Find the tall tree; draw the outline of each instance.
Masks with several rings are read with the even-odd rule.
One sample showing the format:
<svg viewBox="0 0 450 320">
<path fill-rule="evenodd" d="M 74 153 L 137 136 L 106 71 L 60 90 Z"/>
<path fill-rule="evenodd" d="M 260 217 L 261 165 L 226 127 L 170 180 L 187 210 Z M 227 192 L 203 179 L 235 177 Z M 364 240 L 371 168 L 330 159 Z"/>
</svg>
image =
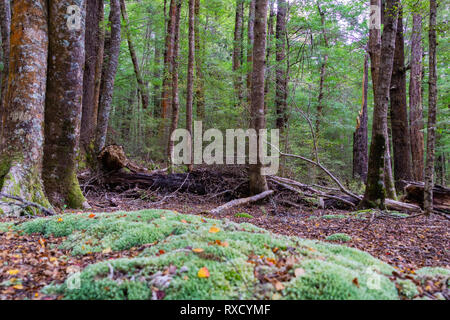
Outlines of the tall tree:
<svg viewBox="0 0 450 320">
<path fill-rule="evenodd" d="M 142 104 L 143 109 L 147 109 L 149 104 L 149 98 L 147 90 L 147 87 L 144 82 L 140 69 L 139 63 L 137 57 L 135 48 L 129 28 L 130 28 L 130 24 L 126 7 L 125 0 L 120 0 L 121 11 L 124 22 L 124 26 L 129 50 L 138 86 L 138 93 L 141 98 Z"/>
<path fill-rule="evenodd" d="M 272 74 L 270 62 L 271 62 L 272 44 L 275 32 L 274 31 L 275 8 L 275 0 L 269 0 L 270 6 L 269 13 L 270 11 L 268 22 L 267 44 L 266 55 L 266 73 L 265 78 L 266 76 L 265 87 L 265 112 L 267 115 L 268 103 L 268 99 L 269 93 L 271 86 L 271 74 Z"/>
<path fill-rule="evenodd" d="M 255 10 L 256 0 L 250 0 L 249 5 L 248 27 L 247 28 L 247 98 L 248 108 L 251 109 L 252 83 L 253 58 L 254 36 Z"/>
<path fill-rule="evenodd" d="M 259 136 L 259 130 L 265 128 L 264 97 L 265 65 L 266 41 L 267 15 L 268 0 L 257 0 L 255 7 L 254 39 L 253 56 L 253 66 L 251 86 L 251 120 L 250 127 L 256 130 L 258 138 Z M 261 158 L 258 151 L 257 164 L 251 164 L 249 173 L 250 175 L 250 194 L 257 194 L 268 190 L 268 187 L 266 179 L 262 172 L 263 167 Z"/>
<path fill-rule="evenodd" d="M 422 20 L 422 16 L 416 12 L 413 16 L 413 20 L 411 44 L 411 68 L 410 73 L 409 96 L 410 112 L 409 110 L 411 152 L 412 162 L 412 171 L 415 181 L 423 181 L 424 165 L 424 137 L 423 130 L 424 128 L 422 102 Z"/>
<path fill-rule="evenodd" d="M 108 58 L 105 64 L 105 71 L 102 82 L 100 103 L 99 107 L 95 146 L 97 153 L 105 146 L 112 100 L 115 78 L 118 66 L 118 61 L 120 49 L 121 37 L 121 26 L 120 5 L 119 0 L 110 0 L 110 10 L 109 21 L 111 28 L 111 34 L 107 52 Z"/>
<path fill-rule="evenodd" d="M 436 35 L 436 23 L 437 5 L 436 0 L 430 0 L 429 40 L 429 96 L 428 101 L 429 107 L 428 114 L 427 137 L 427 152 L 425 172 L 424 204 L 425 213 L 429 216 L 433 210 L 433 198 L 434 176 L 435 149 L 436 135 L 436 124 L 437 102 L 437 63 L 436 48 L 437 44 Z"/>
<path fill-rule="evenodd" d="M 286 0 L 278 0 L 277 5 L 276 41 L 276 98 L 275 100 L 277 117 L 276 120 L 276 126 L 282 135 L 287 124 L 287 79 L 286 46 L 286 26 L 287 4 Z"/>
<path fill-rule="evenodd" d="M 195 53 L 196 51 L 195 60 L 196 69 L 195 84 L 195 99 L 197 119 L 201 120 L 205 119 L 205 90 L 203 70 L 203 53 L 204 47 L 202 44 L 200 34 L 200 0 L 195 0 L 195 29 Z"/>
<path fill-rule="evenodd" d="M 397 28 L 392 78 L 390 89 L 390 115 L 392 134 L 392 139 L 394 159 L 394 170 L 395 184 L 397 191 L 401 191 L 405 185 L 404 181 L 410 181 L 412 177 L 411 168 L 410 143 L 406 91 L 406 74 L 404 48 L 403 23 L 403 18 L 402 9 L 399 8 L 398 24 Z"/>
<path fill-rule="evenodd" d="M 46 194 L 52 204 L 59 207 L 66 205 L 70 208 L 81 208 L 89 206 L 81 191 L 76 174 L 77 170 L 77 160 L 82 107 L 83 87 L 83 70 L 85 59 L 85 24 L 86 4 L 84 0 L 78 2 L 79 6 L 74 6 L 71 13 L 67 19 L 68 1 L 49 0 L 49 57 L 47 84 L 47 88 L 45 112 L 45 135 L 43 169 L 43 177 Z"/>
<path fill-rule="evenodd" d="M 95 137 L 97 121 L 102 64 L 103 64 L 104 42 L 104 29 L 102 25 L 104 17 L 104 5 L 103 0 L 90 0 L 86 2 L 85 53 L 85 57 L 83 83 L 82 115 L 80 135 L 80 144 L 84 152 L 95 159 L 95 155 L 89 155 L 94 151 L 92 147 Z"/>
<path fill-rule="evenodd" d="M 172 66 L 172 113 L 170 129 L 168 143 L 168 150 L 169 170 L 171 173 L 173 169 L 172 164 L 172 157 L 174 146 L 174 141 L 170 137 L 173 132 L 177 129 L 179 117 L 179 94 L 178 89 L 179 75 L 178 70 L 179 66 L 180 36 L 180 20 L 182 0 L 177 0 L 176 9 L 176 15 L 174 33 L 173 53 L 171 62 Z"/>
<path fill-rule="evenodd" d="M 236 13 L 235 20 L 234 39 L 233 48 L 232 69 L 234 73 L 234 87 L 235 91 L 236 105 L 240 107 L 242 106 L 243 95 L 242 80 L 242 76 L 240 72 L 241 66 L 242 38 L 241 40 L 243 26 L 244 0 L 236 0 Z"/>
<path fill-rule="evenodd" d="M 367 177 L 368 163 L 368 106 L 367 102 L 368 90 L 368 68 L 369 70 L 368 61 L 368 57 L 366 54 L 364 61 L 364 66 L 362 86 L 362 105 L 361 110 L 357 118 L 357 123 L 356 130 L 354 134 L 353 147 L 353 178 L 359 178 L 362 182 L 366 182 Z"/>
<path fill-rule="evenodd" d="M 186 110 L 186 125 L 187 129 L 192 136 L 193 107 L 193 100 L 194 78 L 195 50 L 195 0 L 189 0 L 189 48 L 187 80 L 187 87 Z M 191 153 L 190 162 L 188 166 L 190 172 L 193 168 L 192 155 Z M 192 150 L 192 146 L 190 145 L 190 150 Z"/>
<path fill-rule="evenodd" d="M 398 16 L 398 0 L 386 0 L 386 7 L 381 48 L 381 56 L 379 70 L 383 70 L 383 72 L 379 72 L 377 76 L 375 102 L 373 117 L 372 138 L 369 154 L 368 173 L 367 183 L 365 193 L 361 205 L 364 206 L 385 208 L 386 189 L 384 176 L 385 159 L 388 136 L 387 135 L 387 116 L 389 100 L 389 91 L 391 80 L 393 65 Z"/>
<path fill-rule="evenodd" d="M 3 116 L 5 115 L 4 111 L 5 105 L 6 92 L 8 84 L 9 63 L 10 47 L 10 31 L 11 17 L 10 0 L 0 0 L 0 20 L 1 36 L 2 44 L 3 70 L 1 76 L 0 101 L 0 128 L 2 128 L 0 132 L 0 137 L 2 136 L 3 126 L 4 121 Z"/>
<path fill-rule="evenodd" d="M 50 205 L 44 193 L 41 173 L 43 156 L 44 132 L 43 127 L 46 85 L 48 46 L 47 8 L 47 1 L 43 0 L 30 1 L 26 0 L 15 0 L 12 4 L 11 34 L 8 85 L 4 115 L 5 121 L 0 156 L 0 189 L 2 193 L 18 196 L 26 200 L 36 202 L 48 207 Z M 3 212 L 10 213 L 13 209 L 8 206 L 0 206 Z"/>
</svg>

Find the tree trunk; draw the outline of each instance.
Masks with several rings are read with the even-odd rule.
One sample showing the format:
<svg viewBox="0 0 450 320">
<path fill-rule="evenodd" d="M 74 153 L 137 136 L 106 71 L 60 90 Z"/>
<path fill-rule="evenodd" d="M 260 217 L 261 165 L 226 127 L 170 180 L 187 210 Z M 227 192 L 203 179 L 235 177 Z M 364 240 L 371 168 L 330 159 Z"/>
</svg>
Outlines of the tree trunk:
<svg viewBox="0 0 450 320">
<path fill-rule="evenodd" d="M 138 85 L 138 93 L 141 98 L 142 106 L 144 110 L 148 109 L 149 102 L 149 98 L 146 85 L 144 83 L 140 69 L 136 53 L 131 34 L 129 28 L 130 23 L 129 22 L 128 13 L 127 15 L 125 0 L 120 0 L 121 11 L 122 15 L 125 25 L 125 31 L 127 39 L 130 54 L 133 65 L 137 83 Z"/>
<path fill-rule="evenodd" d="M 104 7 L 103 0 L 86 1 L 86 21 L 85 44 L 85 57 L 83 81 L 82 117 L 81 121 L 80 140 L 80 144 L 87 157 L 86 159 L 91 166 L 95 165 L 95 157 L 93 143 L 95 139 L 98 111 L 100 85 L 101 81 L 101 73 L 103 61 L 104 43 L 104 30 L 101 24 L 104 18 Z"/>
<path fill-rule="evenodd" d="M 105 72 L 101 91 L 101 97 L 100 101 L 95 145 L 97 154 L 101 151 L 101 149 L 105 146 L 112 100 L 113 95 L 115 78 L 118 66 L 118 61 L 120 49 L 121 37 L 120 5 L 119 0 L 111 0 L 110 2 L 111 6 L 109 19 L 111 27 L 111 31 L 110 42 L 108 50 L 108 58 L 105 65 Z"/>
<path fill-rule="evenodd" d="M 364 66 L 362 86 L 362 107 L 360 112 L 357 118 L 357 123 L 356 130 L 354 134 L 353 147 L 353 178 L 357 178 L 365 183 L 367 179 L 368 159 L 368 111 L 367 107 L 368 85 L 368 68 L 369 70 L 368 61 L 368 57 L 366 54 L 364 62 Z"/>
<path fill-rule="evenodd" d="M 11 16 L 10 0 L 0 0 L 0 23 L 2 44 L 3 70 L 1 76 L 0 101 L 0 144 L 3 136 L 4 118 L 6 114 L 4 111 L 6 107 L 5 105 L 5 101 L 7 93 L 8 82 L 9 64 L 10 48 Z"/>
<path fill-rule="evenodd" d="M 380 66 L 378 70 L 383 70 L 377 76 L 376 93 L 373 120 L 372 137 L 369 156 L 367 185 L 364 197 L 362 201 L 361 206 L 385 208 L 386 189 L 384 175 L 385 159 L 388 136 L 387 135 L 387 115 L 389 100 L 389 91 L 392 73 L 397 25 L 398 7 L 398 0 L 386 0 L 386 11 L 384 29 L 383 33 Z"/>
<path fill-rule="evenodd" d="M 4 139 L 1 147 L 0 158 L 0 192 L 40 204 L 46 207 L 51 207 L 45 196 L 41 176 L 43 154 L 44 132 L 43 127 L 46 85 L 48 45 L 47 10 L 47 1 L 41 0 L 32 1 L 20 0 L 14 0 L 12 7 L 11 32 L 8 86 L 5 108 Z M 0 211 L 11 214 L 13 209 L 9 206 L 0 206 Z"/>
<path fill-rule="evenodd" d="M 264 97 L 265 63 L 266 38 L 267 16 L 267 0 L 258 0 L 255 6 L 255 13 L 254 36 L 255 34 L 253 53 L 253 63 L 251 95 L 251 122 L 250 127 L 256 130 L 258 138 L 259 136 L 259 130 L 265 128 Z M 253 195 L 261 193 L 268 190 L 268 187 L 266 177 L 262 175 L 262 171 L 263 167 L 259 152 L 258 151 L 257 164 L 250 164 L 250 193 Z"/>
<path fill-rule="evenodd" d="M 435 150 L 436 132 L 437 95 L 437 75 L 436 42 L 436 23 L 437 5 L 436 0 L 430 0 L 430 11 L 429 34 L 429 97 L 428 102 L 429 106 L 428 115 L 427 138 L 427 152 L 425 172 L 424 204 L 424 208 L 426 215 L 430 215 L 433 210 L 433 197 L 434 175 Z"/>
<path fill-rule="evenodd" d="M 53 205 L 62 208 L 65 204 L 70 208 L 78 209 L 89 206 L 81 191 L 76 174 L 77 170 L 77 157 L 79 149 L 79 137 L 81 118 L 83 90 L 83 70 L 85 59 L 85 31 L 86 1 L 79 2 L 79 12 L 73 11 L 72 17 L 67 18 L 67 1 L 49 0 L 49 46 L 48 51 L 50 57 L 48 67 L 47 88 L 45 112 L 45 135 L 43 169 L 42 174 L 47 197 Z M 74 27 L 68 28 L 70 22 L 74 22 Z"/>
<path fill-rule="evenodd" d="M 286 58 L 286 24 L 287 4 L 286 0 L 278 0 L 277 5 L 277 13 L 276 36 L 276 61 L 277 65 L 276 70 L 276 98 L 275 100 L 277 117 L 276 120 L 276 126 L 280 131 L 281 136 L 286 128 L 287 122 L 287 65 L 285 60 Z"/>
<path fill-rule="evenodd" d="M 268 111 L 268 99 L 271 86 L 271 75 L 272 73 L 270 63 L 272 51 L 272 44 L 274 36 L 274 28 L 275 8 L 274 10 L 275 4 L 275 0 L 270 0 L 270 13 L 268 21 L 268 27 L 266 57 L 266 73 L 265 78 L 266 76 L 265 87 L 265 115 Z"/>
<path fill-rule="evenodd" d="M 410 145 L 410 139 L 408 121 L 406 93 L 406 75 L 404 51 L 403 22 L 403 16 L 402 11 L 400 8 L 398 20 L 393 68 L 390 92 L 390 108 L 392 136 L 394 159 L 394 168 L 395 186 L 398 191 L 402 191 L 405 185 L 402 181 L 409 181 L 412 179 L 411 168 Z"/>
<path fill-rule="evenodd" d="M 415 181 L 423 181 L 424 167 L 424 137 L 423 130 L 424 128 L 422 102 L 422 44 L 421 46 L 422 39 L 421 35 L 422 31 L 422 18 L 420 14 L 413 14 L 413 21 L 411 47 L 411 62 L 410 79 L 409 92 L 410 114 L 409 118 L 410 124 L 411 151 L 412 161 L 412 172 Z"/>
<path fill-rule="evenodd" d="M 243 99 L 242 77 L 240 69 L 241 69 L 241 65 L 242 39 L 241 40 L 243 26 L 244 0 L 236 0 L 236 7 L 235 28 L 234 33 L 233 56 L 233 60 L 232 69 L 234 73 L 234 84 L 236 103 L 236 107 L 242 107 Z"/>
<path fill-rule="evenodd" d="M 179 76 L 178 72 L 179 64 L 179 57 L 180 45 L 179 41 L 180 35 L 180 20 L 182 0 L 177 0 L 176 9 L 176 15 L 174 33 L 173 54 L 171 64 L 172 62 L 172 112 L 171 123 L 168 142 L 168 153 L 169 173 L 172 173 L 173 167 L 172 157 L 174 146 L 174 142 L 171 138 L 172 133 L 177 129 L 179 117 L 179 99 L 178 86 Z"/>
<path fill-rule="evenodd" d="M 249 5 L 249 9 L 248 26 L 247 33 L 248 37 L 247 42 L 247 98 L 248 108 L 250 112 L 251 107 L 252 85 L 251 81 L 252 81 L 253 60 L 254 34 L 255 12 L 256 0 L 250 0 Z"/>
<path fill-rule="evenodd" d="M 193 104 L 194 75 L 195 53 L 195 0 L 189 0 L 189 47 L 188 66 L 187 87 L 186 110 L 186 126 L 192 138 Z M 190 155 L 190 162 L 188 165 L 188 170 L 191 171 L 193 170 L 193 163 L 192 152 Z M 192 150 L 192 145 L 190 145 L 190 150 Z"/>
<path fill-rule="evenodd" d="M 154 63 L 153 80 L 154 80 L 153 97 L 153 103 L 154 107 L 153 114 L 155 118 L 159 118 L 161 116 L 160 111 L 160 98 L 161 92 L 160 87 L 160 83 L 159 83 L 161 75 L 160 69 L 161 55 L 160 44 L 158 38 L 159 37 L 155 37 Z"/>
<path fill-rule="evenodd" d="M 195 86 L 195 94 L 196 112 L 198 120 L 205 120 L 205 104 L 204 81 L 203 71 L 202 68 L 203 58 L 201 42 L 200 35 L 200 0 L 195 0 L 195 53 L 196 51 L 195 60 L 196 69 Z"/>
</svg>

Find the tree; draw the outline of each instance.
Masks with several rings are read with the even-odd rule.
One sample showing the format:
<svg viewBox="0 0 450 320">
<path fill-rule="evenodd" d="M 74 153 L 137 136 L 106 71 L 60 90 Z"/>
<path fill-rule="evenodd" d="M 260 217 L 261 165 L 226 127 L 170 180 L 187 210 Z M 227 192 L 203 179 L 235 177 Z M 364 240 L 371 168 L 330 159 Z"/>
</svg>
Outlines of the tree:
<svg viewBox="0 0 450 320">
<path fill-rule="evenodd" d="M 49 203 L 44 193 L 41 171 L 43 158 L 44 133 L 43 128 L 47 69 L 48 39 L 47 16 L 47 1 L 41 0 L 32 1 L 22 0 L 15 0 L 12 6 L 11 31 L 8 84 L 4 114 L 4 126 L 0 156 L 0 189 L 2 193 L 20 197 L 26 200 L 50 207 Z M 3 212 L 10 213 L 13 209 L 8 206 L 1 206 L 0 208 Z M 27 70 L 26 74 L 21 70 Z"/>
<path fill-rule="evenodd" d="M 143 109 L 147 109 L 149 104 L 149 97 L 147 92 L 147 88 L 143 80 L 138 61 L 134 44 L 133 43 L 130 31 L 128 26 L 130 25 L 125 2 L 124 0 L 120 0 L 121 11 L 124 22 L 126 36 L 127 38 L 128 46 L 135 73 L 136 79 L 138 86 L 138 93 L 141 98 L 142 104 Z"/>
<path fill-rule="evenodd" d="M 82 115 L 80 135 L 80 144 L 82 149 L 86 154 L 89 165 L 94 166 L 96 159 L 94 152 L 93 144 L 95 140 L 97 122 L 99 99 L 102 70 L 104 47 L 104 29 L 102 25 L 104 18 L 104 5 L 103 0 L 90 0 L 86 2 L 86 8 L 85 57 L 83 83 Z"/>
<path fill-rule="evenodd" d="M 0 102 L 0 126 L 3 131 L 4 114 L 6 93 L 8 84 L 9 63 L 10 47 L 10 29 L 11 19 L 10 0 L 0 0 L 0 23 L 2 44 L 3 70 L 1 74 Z M 2 132 L 0 132 L 0 137 L 2 136 Z"/>
<path fill-rule="evenodd" d="M 383 34 L 381 48 L 381 56 L 379 70 L 383 70 L 383 72 L 379 72 L 377 76 L 374 112 L 373 115 L 372 138 L 369 154 L 368 173 L 367 183 L 365 193 L 361 205 L 363 206 L 385 208 L 384 202 L 386 195 L 386 189 L 384 176 L 385 166 L 385 159 L 388 136 L 387 135 L 387 115 L 389 99 L 389 91 L 391 80 L 393 65 L 398 16 L 398 0 L 386 0 L 386 8 Z"/>
<path fill-rule="evenodd" d="M 266 48 L 267 46 L 266 53 L 266 69 L 265 94 L 265 112 L 267 115 L 268 103 L 268 98 L 271 86 L 272 81 L 271 80 L 272 69 L 270 63 L 271 65 L 272 44 L 275 32 L 274 31 L 275 6 L 275 0 L 270 0 L 269 2 L 270 4 L 268 24 L 267 43 Z"/>
<path fill-rule="evenodd" d="M 255 5 L 256 0 L 250 0 L 249 5 L 248 27 L 247 30 L 247 98 L 248 108 L 251 109 L 252 83 L 251 84 L 252 78 L 253 63 L 254 37 L 255 9 L 256 3 Z"/>
<path fill-rule="evenodd" d="M 195 53 L 196 51 L 195 60 L 196 69 L 195 84 L 195 99 L 197 119 L 201 120 L 205 119 L 205 100 L 204 77 L 202 68 L 203 60 L 203 46 L 201 45 L 200 30 L 200 0 L 195 0 L 195 6 L 194 10 L 195 14 Z"/>
<path fill-rule="evenodd" d="M 364 61 L 364 66 L 362 86 L 362 105 L 361 110 L 357 118 L 357 124 L 353 139 L 353 178 L 358 178 L 365 183 L 367 178 L 368 162 L 368 112 L 367 108 L 368 106 L 367 102 L 368 88 L 368 57 L 366 54 Z"/>
<path fill-rule="evenodd" d="M 409 112 L 411 152 L 412 164 L 412 172 L 413 176 L 416 181 L 423 181 L 424 165 L 424 136 L 423 131 L 424 125 L 423 121 L 422 100 L 422 34 L 422 18 L 420 14 L 416 13 L 413 16 L 413 20 L 411 44 L 411 68 L 410 73 L 409 96 L 410 111 Z"/>
<path fill-rule="evenodd" d="M 259 136 L 259 130 L 265 128 L 264 97 L 265 63 L 266 41 L 267 15 L 268 0 L 257 0 L 255 7 L 254 39 L 253 56 L 253 66 L 251 86 L 251 120 L 250 127 L 256 130 L 258 138 Z M 258 194 L 268 190 L 268 187 L 266 179 L 262 174 L 263 167 L 259 152 L 258 151 L 257 164 L 250 164 L 250 194 Z"/>
<path fill-rule="evenodd" d="M 104 146 L 105 146 L 112 100 L 115 78 L 118 66 L 118 61 L 120 49 L 121 35 L 120 5 L 119 0 L 111 0 L 110 3 L 111 8 L 110 11 L 109 20 L 111 28 L 110 42 L 108 48 L 108 58 L 105 64 L 105 72 L 102 85 L 98 117 L 95 148 L 98 154 Z"/>
<path fill-rule="evenodd" d="M 238 107 L 242 106 L 243 99 L 242 76 L 240 73 L 241 65 L 242 39 L 243 20 L 244 8 L 244 0 L 236 0 L 236 11 L 235 22 L 234 37 L 233 50 L 232 65 L 232 69 L 234 73 L 234 82 L 235 96 L 237 101 L 236 104 Z"/>
<path fill-rule="evenodd" d="M 85 60 L 85 21 L 86 5 L 85 1 L 78 2 L 80 5 L 73 8 L 67 19 L 68 1 L 49 0 L 49 57 L 47 84 L 47 89 L 45 109 L 45 135 L 43 169 L 43 177 L 46 194 L 52 204 L 59 207 L 66 205 L 70 208 L 77 208 L 89 207 L 81 191 L 76 174 L 77 170 L 77 157 L 78 153 L 83 91 L 83 68 Z M 67 25 L 72 23 L 73 27 Z"/>
<path fill-rule="evenodd" d="M 404 51 L 403 22 L 403 17 L 402 10 L 400 7 L 399 12 L 395 48 L 392 77 L 390 89 L 390 118 L 391 122 L 394 162 L 394 171 L 395 183 L 397 191 L 401 191 L 406 184 L 401 181 L 410 181 L 412 177 L 411 168 L 410 137 L 409 133 L 408 116 L 406 96 L 406 72 Z"/>
<path fill-rule="evenodd" d="M 433 198 L 434 176 L 435 149 L 436 133 L 437 94 L 437 68 L 436 47 L 437 43 L 436 36 L 436 23 L 437 5 L 436 0 L 430 0 L 429 40 L 429 95 L 428 102 L 429 106 L 428 115 L 427 138 L 427 152 L 425 172 L 424 204 L 424 209 L 427 216 L 431 215 L 433 208 Z"/>
<path fill-rule="evenodd" d="M 188 58 L 187 87 L 186 110 L 186 125 L 187 129 L 192 136 L 193 98 L 194 75 L 195 53 L 195 0 L 189 0 L 189 54 Z M 193 167 L 192 158 L 192 153 L 188 167 L 189 171 L 192 171 Z M 190 150 L 192 150 L 192 146 L 190 146 Z"/>
<path fill-rule="evenodd" d="M 287 79 L 286 46 L 286 24 L 287 4 L 285 0 L 278 0 L 277 7 L 276 39 L 276 98 L 275 100 L 277 117 L 276 120 L 276 126 L 282 135 L 287 124 Z"/>
</svg>

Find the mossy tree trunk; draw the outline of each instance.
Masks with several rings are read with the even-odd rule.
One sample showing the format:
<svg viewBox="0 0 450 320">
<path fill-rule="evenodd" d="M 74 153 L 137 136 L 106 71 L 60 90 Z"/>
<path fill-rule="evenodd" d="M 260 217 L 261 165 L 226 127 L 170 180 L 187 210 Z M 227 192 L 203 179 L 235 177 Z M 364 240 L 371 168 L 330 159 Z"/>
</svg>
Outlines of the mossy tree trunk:
<svg viewBox="0 0 450 320">
<path fill-rule="evenodd" d="M 3 130 L 5 102 L 8 80 L 9 66 L 10 44 L 10 27 L 11 21 L 10 0 L 0 0 L 0 23 L 2 46 L 2 56 L 3 70 L 1 76 L 0 109 L 0 129 L 1 127 L 0 138 L 2 135 Z"/>
<path fill-rule="evenodd" d="M 51 207 L 44 193 L 41 175 L 43 156 L 44 133 L 43 128 L 46 85 L 48 46 L 47 11 L 47 1 L 41 0 L 32 1 L 22 0 L 13 1 L 12 9 L 8 87 L 6 98 L 4 138 L 1 146 L 0 161 L 0 189 L 2 193 L 18 196 L 24 199 L 38 203 L 46 207 Z M 11 213 L 13 208 L 9 206 L 0 206 L 2 212 Z"/>
<path fill-rule="evenodd" d="M 286 48 L 286 38 L 287 2 L 284 0 L 277 0 L 277 5 L 276 39 L 276 96 L 275 100 L 277 117 L 276 120 L 276 127 L 280 130 L 280 134 L 283 136 L 287 123 L 287 79 Z"/>
<path fill-rule="evenodd" d="M 388 138 L 387 133 L 387 116 L 389 101 L 389 92 L 393 66 L 395 43 L 395 38 L 397 29 L 398 15 L 398 0 L 386 0 L 386 11 L 384 17 L 384 27 L 381 46 L 381 56 L 379 68 L 383 72 L 377 72 L 376 93 L 374 110 L 373 115 L 372 140 L 369 153 L 368 174 L 367 183 L 364 197 L 361 204 L 362 207 L 374 207 L 385 208 L 386 189 L 385 182 L 385 161 L 387 142 Z"/>
<path fill-rule="evenodd" d="M 51 203 L 59 208 L 66 205 L 70 208 L 78 209 L 89 206 L 81 191 L 76 175 L 77 169 L 77 157 L 79 149 L 79 139 L 81 119 L 83 90 L 83 68 L 85 60 L 85 30 L 86 4 L 84 0 L 78 2 L 79 13 L 75 9 L 68 15 L 69 1 L 49 0 L 49 57 L 45 116 L 45 133 L 43 177 L 46 193 Z"/>
<path fill-rule="evenodd" d="M 204 45 L 202 45 L 200 34 L 200 0 L 195 0 L 194 10 L 195 18 L 195 24 L 194 28 L 195 36 L 195 53 L 196 51 L 195 60 L 196 69 L 195 82 L 195 96 L 196 114 L 198 120 L 204 120 L 206 115 L 205 104 L 205 89 L 203 69 L 203 55 Z"/>
<path fill-rule="evenodd" d="M 264 100 L 265 62 L 266 40 L 267 14 L 268 0 L 257 0 L 255 7 L 254 41 L 253 54 L 253 62 L 251 88 L 251 118 L 250 127 L 256 130 L 258 137 L 259 137 L 259 129 L 265 129 L 266 125 L 265 123 Z M 263 165 L 258 151 L 257 163 L 250 165 L 249 179 L 250 187 L 250 192 L 252 195 L 261 193 L 268 190 L 268 185 L 265 177 L 262 173 Z"/>
</svg>

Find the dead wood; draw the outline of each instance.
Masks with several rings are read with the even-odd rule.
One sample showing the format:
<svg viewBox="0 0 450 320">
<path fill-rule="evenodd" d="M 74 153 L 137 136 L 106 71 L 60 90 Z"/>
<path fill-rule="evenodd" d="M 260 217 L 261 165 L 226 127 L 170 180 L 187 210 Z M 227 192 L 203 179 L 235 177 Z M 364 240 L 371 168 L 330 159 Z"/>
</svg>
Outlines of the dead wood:
<svg viewBox="0 0 450 320">
<path fill-rule="evenodd" d="M 214 209 L 209 211 L 208 213 L 213 214 L 218 214 L 223 211 L 231 208 L 237 206 L 241 205 L 258 201 L 263 199 L 270 195 L 271 195 L 275 192 L 273 190 L 269 190 L 251 197 L 236 199 L 226 203 Z"/>
</svg>

